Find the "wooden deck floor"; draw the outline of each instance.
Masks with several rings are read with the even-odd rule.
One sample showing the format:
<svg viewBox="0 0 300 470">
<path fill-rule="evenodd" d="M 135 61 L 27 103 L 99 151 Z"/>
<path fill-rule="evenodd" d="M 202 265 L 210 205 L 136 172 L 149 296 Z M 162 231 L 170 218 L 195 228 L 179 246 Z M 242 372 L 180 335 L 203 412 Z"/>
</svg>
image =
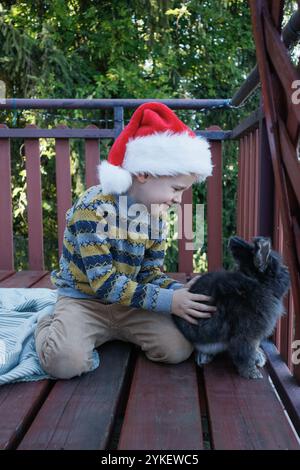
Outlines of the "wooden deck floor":
<svg viewBox="0 0 300 470">
<path fill-rule="evenodd" d="M 150 449 L 154 450 L 249 449 L 300 449 L 298 441 L 290 425 L 282 406 L 272 388 L 266 370 L 264 370 L 264 379 L 259 381 L 247 380 L 239 377 L 228 359 L 222 356 L 201 370 L 196 366 L 193 354 L 187 361 L 174 365 L 155 363 L 148 360 L 137 346 L 119 341 L 110 341 L 99 348 L 101 363 L 98 369 L 83 376 L 69 380 L 45 380 L 37 382 L 11 384 L 0 387 L 0 449 L 110 449 L 127 450 Z M 47 272 L 0 272 L 0 287 L 52 287 Z M 185 275 L 171 273 L 173 277 L 185 282 Z"/>
</svg>

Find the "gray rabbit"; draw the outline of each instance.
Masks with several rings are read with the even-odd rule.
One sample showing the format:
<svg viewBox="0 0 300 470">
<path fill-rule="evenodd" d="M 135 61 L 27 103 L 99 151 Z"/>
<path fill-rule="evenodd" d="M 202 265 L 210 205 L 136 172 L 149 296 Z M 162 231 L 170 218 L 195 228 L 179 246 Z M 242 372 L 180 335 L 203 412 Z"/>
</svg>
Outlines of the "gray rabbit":
<svg viewBox="0 0 300 470">
<path fill-rule="evenodd" d="M 240 375 L 246 378 L 259 378 L 263 377 L 257 366 L 264 367 L 266 360 L 265 355 L 259 346 L 262 340 L 271 335 L 280 316 L 284 313 L 283 298 L 290 286 L 290 278 L 288 269 L 283 263 L 280 254 L 272 250 L 270 239 L 265 237 L 254 237 L 251 244 L 237 236 L 230 238 L 228 246 L 237 264 L 235 271 L 218 271 L 205 274 L 195 281 L 188 291 L 195 293 L 203 294 L 213 297 L 217 311 L 213 313 L 211 318 L 198 320 L 198 325 L 194 325 L 180 317 L 172 314 L 172 318 L 179 329 L 190 342 L 194 345 L 196 362 L 200 366 L 211 361 L 216 354 L 227 350 Z"/>
</svg>

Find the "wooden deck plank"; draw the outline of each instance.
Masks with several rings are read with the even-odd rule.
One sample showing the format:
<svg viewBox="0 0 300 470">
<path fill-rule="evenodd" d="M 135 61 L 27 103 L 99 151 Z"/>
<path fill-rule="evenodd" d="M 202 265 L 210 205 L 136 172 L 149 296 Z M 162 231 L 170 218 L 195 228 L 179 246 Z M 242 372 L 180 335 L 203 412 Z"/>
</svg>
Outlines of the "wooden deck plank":
<svg viewBox="0 0 300 470">
<path fill-rule="evenodd" d="M 146 358 L 143 353 L 139 351 L 121 433 L 118 450 L 147 449 L 160 450 L 203 449 L 203 438 L 198 390 L 197 372 L 192 358 L 179 364 L 174 365 L 152 362 Z M 186 280 L 186 273 L 166 273 L 171 277 L 184 284 Z"/>
<path fill-rule="evenodd" d="M 108 448 L 120 404 L 126 397 L 128 384 L 133 370 L 132 359 L 133 345 L 119 341 L 105 343 L 99 350 L 101 363 L 97 370 L 83 376 L 63 381 L 46 380 L 35 382 L 10 384 L 0 387 L 0 449 L 103 449 Z M 146 449 L 162 450 L 203 449 L 200 402 L 202 408 L 198 385 L 198 370 L 192 357 L 180 364 L 172 365 L 151 362 L 139 351 L 119 443 L 118 450 Z M 214 449 L 300 449 L 298 442 L 265 373 L 264 381 L 251 381 L 239 377 L 231 363 L 226 357 L 220 357 L 204 369 L 203 373 L 212 444 Z M 40 287 L 55 288 L 50 281 L 50 274 L 43 271 L 25 271 L 16 273 L 0 271 L 0 287 Z M 166 273 L 184 284 L 186 277 L 184 273 Z"/>
<path fill-rule="evenodd" d="M 109 441 L 117 410 L 126 382 L 127 369 L 130 363 L 131 345 L 120 341 L 112 341 L 106 343 L 99 348 L 100 360 L 100 366 L 96 370 L 82 376 L 67 380 L 58 380 L 18 448 L 24 450 L 66 449 L 71 450 L 94 450 L 105 449 Z"/>
<path fill-rule="evenodd" d="M 22 382 L 13 384 L 3 385 L 0 388 L 0 449 L 10 449 L 15 448 L 24 434 L 53 385 L 54 381 L 46 380 L 35 382 Z M 21 288 L 32 287 L 42 287 L 39 280 L 44 278 L 46 272 L 38 272 L 24 271 L 16 273 L 0 282 L 0 287 L 17 287 Z"/>
<path fill-rule="evenodd" d="M 56 288 L 52 283 L 50 279 L 50 273 L 47 274 L 39 280 L 38 285 L 39 286 L 34 285 L 33 287 L 45 288 L 49 288 L 53 290 L 56 290 Z"/>
<path fill-rule="evenodd" d="M 15 273 L 15 271 L 1 270 L 0 271 L 0 281 L 1 281 L 11 276 Z"/>
<path fill-rule="evenodd" d="M 213 448 L 220 450 L 269 450 L 300 449 L 298 442 L 289 424 L 282 407 L 275 394 L 264 370 L 264 380 L 248 380 L 240 377 L 227 357 L 218 357 L 212 363 L 204 367 L 204 376 L 207 401 L 210 419 L 210 426 L 212 437 Z"/>
<path fill-rule="evenodd" d="M 118 450 L 130 450 L 134 449 L 153 450 L 163 450 L 202 449 L 203 443 L 200 408 L 199 402 L 196 370 L 194 361 L 190 358 L 186 361 L 176 365 L 170 364 L 156 363 L 148 360 L 141 352 L 138 357 L 126 410 L 124 422 L 122 427 Z"/>
<path fill-rule="evenodd" d="M 294 425 L 297 432 L 300 436 L 300 401 L 299 384 L 296 379 L 292 374 L 287 365 L 283 360 L 275 345 L 269 341 L 264 341 L 262 345 L 268 359 L 268 370 L 278 393 L 282 400 L 290 418 Z"/>
<path fill-rule="evenodd" d="M 47 380 L 43 380 L 38 382 L 27 382 L 3 385 L 0 388 L 0 420 L 1 424 L 0 431 L 0 449 L 14 449 L 22 438 L 44 400 L 51 388 L 52 384 Z"/>
<path fill-rule="evenodd" d="M 0 287 L 15 288 L 21 288 L 40 287 L 36 284 L 45 276 L 48 275 L 48 271 L 33 271 L 27 270 L 29 271 L 23 270 L 25 271 L 19 271 L 0 282 Z"/>
</svg>

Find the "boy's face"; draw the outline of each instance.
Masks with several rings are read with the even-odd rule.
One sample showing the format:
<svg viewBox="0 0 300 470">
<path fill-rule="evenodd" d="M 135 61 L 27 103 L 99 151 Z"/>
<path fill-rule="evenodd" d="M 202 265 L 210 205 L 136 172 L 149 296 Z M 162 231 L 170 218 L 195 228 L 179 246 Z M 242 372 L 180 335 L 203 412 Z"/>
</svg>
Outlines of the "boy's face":
<svg viewBox="0 0 300 470">
<path fill-rule="evenodd" d="M 149 212 L 151 211 L 151 204 L 157 204 L 161 206 L 160 209 L 167 211 L 170 206 L 172 205 L 181 203 L 183 192 L 189 188 L 197 179 L 197 175 L 191 174 L 193 175 L 164 176 L 154 177 L 150 175 L 137 175 L 134 179 L 131 193 L 134 195 L 135 199 L 146 206 Z M 152 213 L 154 208 L 152 206 Z"/>
</svg>

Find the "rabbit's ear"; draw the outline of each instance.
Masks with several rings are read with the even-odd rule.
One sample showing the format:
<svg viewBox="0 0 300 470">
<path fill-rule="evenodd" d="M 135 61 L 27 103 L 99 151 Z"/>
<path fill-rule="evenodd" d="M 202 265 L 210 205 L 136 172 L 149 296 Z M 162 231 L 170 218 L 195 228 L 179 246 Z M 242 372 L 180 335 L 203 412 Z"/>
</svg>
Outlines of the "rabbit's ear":
<svg viewBox="0 0 300 470">
<path fill-rule="evenodd" d="M 254 243 L 254 259 L 253 257 L 254 264 L 259 270 L 263 272 L 266 268 L 271 249 L 271 242 L 269 238 L 263 237 L 256 237 L 253 239 Z"/>
</svg>

